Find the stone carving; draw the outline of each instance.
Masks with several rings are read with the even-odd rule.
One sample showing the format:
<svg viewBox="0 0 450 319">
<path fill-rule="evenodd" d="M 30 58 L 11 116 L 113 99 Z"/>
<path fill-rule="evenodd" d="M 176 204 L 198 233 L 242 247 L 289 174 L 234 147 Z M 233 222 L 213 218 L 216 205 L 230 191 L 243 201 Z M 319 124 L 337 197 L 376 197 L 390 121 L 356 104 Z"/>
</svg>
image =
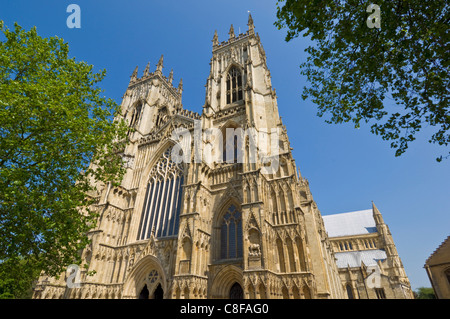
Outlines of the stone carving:
<svg viewBox="0 0 450 319">
<path fill-rule="evenodd" d="M 255 243 L 254 244 L 250 244 L 249 247 L 249 256 L 259 256 L 261 255 L 260 246 L 259 244 Z"/>
</svg>

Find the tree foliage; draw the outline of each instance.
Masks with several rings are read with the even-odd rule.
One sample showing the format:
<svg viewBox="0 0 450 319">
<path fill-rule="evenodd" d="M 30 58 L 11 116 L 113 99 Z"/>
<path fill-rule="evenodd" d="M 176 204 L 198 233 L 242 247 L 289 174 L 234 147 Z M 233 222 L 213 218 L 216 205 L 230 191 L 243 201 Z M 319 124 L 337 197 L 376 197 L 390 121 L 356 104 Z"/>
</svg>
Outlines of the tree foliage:
<svg viewBox="0 0 450 319">
<path fill-rule="evenodd" d="M 58 275 L 70 264 L 80 262 L 79 252 L 89 241 L 85 233 L 96 223 L 96 213 L 86 208 L 93 201 L 88 195 L 92 188 L 92 181 L 117 181 L 123 173 L 123 164 L 119 152 L 126 133 L 125 124 L 121 121 L 112 121 L 119 108 L 114 101 L 101 96 L 102 91 L 97 85 L 105 76 L 105 70 L 95 74 L 92 66 L 68 57 L 69 46 L 59 37 L 42 38 L 37 33 L 36 28 L 26 31 L 17 24 L 10 31 L 1 20 L 0 25 L 3 36 L 0 45 L 0 275 L 0 287 L 7 287 L 12 277 L 18 285 L 18 279 L 37 275 L 30 268 L 41 270 L 52 276 Z M 12 296 L 20 296 L 21 292 L 11 291 Z"/>
<path fill-rule="evenodd" d="M 435 294 L 433 288 L 423 287 L 419 287 L 415 292 L 414 290 L 414 295 L 415 299 L 436 299 Z"/>
<path fill-rule="evenodd" d="M 27 262 L 27 260 L 23 258 L 10 258 L 0 264 L 0 299 L 31 299 L 33 292 L 33 284 L 40 274 L 40 269 L 36 267 L 32 264 Z"/>
<path fill-rule="evenodd" d="M 371 124 L 371 132 L 391 142 L 397 157 L 405 152 L 409 143 L 415 140 L 416 134 L 425 127 L 430 127 L 432 131 L 428 141 L 446 147 L 450 144 L 449 77 L 449 65 L 448 52 L 450 52 L 448 26 L 450 21 L 448 1 L 442 0 L 427 1 L 417 0 L 378 0 L 374 1 L 352 0 L 287 0 L 277 2 L 277 20 L 275 24 L 279 29 L 287 28 L 286 41 L 290 41 L 301 34 L 310 37 L 314 44 L 305 50 L 309 54 L 306 61 L 301 66 L 301 74 L 306 75 L 310 85 L 303 90 L 302 99 L 310 98 L 318 107 L 318 116 L 329 115 L 328 123 L 353 122 L 355 128 L 359 128 L 361 121 Z M 380 7 L 381 19 L 381 28 L 368 28 L 367 20 L 372 12 L 365 12 L 370 3 L 375 3 Z M 445 157 L 449 157 L 450 153 L 445 152 Z M 436 160 L 441 161 L 442 155 Z"/>
</svg>

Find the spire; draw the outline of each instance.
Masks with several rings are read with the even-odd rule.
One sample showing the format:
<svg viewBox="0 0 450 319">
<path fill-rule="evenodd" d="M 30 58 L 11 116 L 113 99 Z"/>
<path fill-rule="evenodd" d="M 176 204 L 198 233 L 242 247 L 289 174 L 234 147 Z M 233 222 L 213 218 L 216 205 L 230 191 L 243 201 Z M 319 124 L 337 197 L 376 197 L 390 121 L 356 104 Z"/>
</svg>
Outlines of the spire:
<svg viewBox="0 0 450 319">
<path fill-rule="evenodd" d="M 163 64 L 163 56 L 162 54 L 157 65 L 157 67 L 156 72 L 160 74 L 162 74 Z"/>
<path fill-rule="evenodd" d="M 218 36 L 217 31 L 216 29 L 214 35 L 212 42 L 213 42 L 213 47 L 217 46 L 219 44 L 218 40 Z"/>
<path fill-rule="evenodd" d="M 248 29 L 250 33 L 254 33 L 254 25 L 252 17 L 250 11 L 249 12 L 248 24 Z"/>
<path fill-rule="evenodd" d="M 234 29 L 232 23 L 230 29 L 229 33 L 230 39 L 234 39 L 235 37 Z"/>
<path fill-rule="evenodd" d="M 145 77 L 149 75 L 149 72 L 150 62 L 148 62 L 144 71 L 143 76 Z"/>
<path fill-rule="evenodd" d="M 173 78 L 173 69 L 171 69 L 168 80 L 169 84 L 172 84 Z"/>
</svg>

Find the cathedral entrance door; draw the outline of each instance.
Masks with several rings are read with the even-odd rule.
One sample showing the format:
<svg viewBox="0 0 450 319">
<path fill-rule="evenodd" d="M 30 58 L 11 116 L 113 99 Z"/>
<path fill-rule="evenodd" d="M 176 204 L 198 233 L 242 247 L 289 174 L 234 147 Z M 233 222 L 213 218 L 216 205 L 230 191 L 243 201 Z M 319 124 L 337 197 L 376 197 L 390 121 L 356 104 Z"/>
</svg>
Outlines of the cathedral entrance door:
<svg viewBox="0 0 450 319">
<path fill-rule="evenodd" d="M 149 297 L 149 292 L 146 284 L 141 291 L 139 297 L 139 299 L 148 299 Z"/>
<path fill-rule="evenodd" d="M 235 283 L 234 283 L 230 290 L 230 294 L 229 295 L 230 299 L 243 299 L 243 290 L 241 286 L 237 282 Z"/>
<path fill-rule="evenodd" d="M 163 296 L 164 294 L 163 290 L 160 283 L 155 290 L 153 295 L 153 299 L 163 299 Z"/>
</svg>

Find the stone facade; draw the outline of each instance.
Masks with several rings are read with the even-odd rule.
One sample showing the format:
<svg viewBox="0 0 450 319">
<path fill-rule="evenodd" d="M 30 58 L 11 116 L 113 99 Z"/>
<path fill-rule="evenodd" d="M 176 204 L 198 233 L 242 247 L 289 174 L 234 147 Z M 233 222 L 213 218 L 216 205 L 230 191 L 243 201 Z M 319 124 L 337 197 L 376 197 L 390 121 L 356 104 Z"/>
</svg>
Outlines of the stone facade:
<svg viewBox="0 0 450 319">
<path fill-rule="evenodd" d="M 430 256 L 426 261 L 424 267 L 426 271 L 435 293 L 436 298 L 441 299 L 450 299 L 450 236 L 448 236 L 434 252 Z"/>
<path fill-rule="evenodd" d="M 81 254 L 89 269 L 79 269 L 77 285 L 66 285 L 73 273 L 62 274 L 61 279 L 41 277 L 33 298 L 320 298 L 324 299 L 347 298 L 335 258 L 332 243 L 328 237 L 321 214 L 311 194 L 307 180 L 300 175 L 293 158 L 286 128 L 279 117 L 276 93 L 273 88 L 264 50 L 250 15 L 247 32 L 236 36 L 232 26 L 227 40 L 220 43 L 216 32 L 213 39 L 210 75 L 207 79 L 205 103 L 201 115 L 184 109 L 181 102 L 183 87 L 181 79 L 177 87 L 173 87 L 173 71 L 167 78 L 163 73 L 163 56 L 159 61 L 155 71 L 151 73 L 148 64 L 140 78 L 136 67 L 121 103 L 122 115 L 131 127 L 128 144 L 122 154 L 127 170 L 120 187 L 98 184 L 94 208 L 99 212 L 98 226 L 89 233 L 92 243 Z M 241 144 L 223 140 L 225 161 L 196 161 L 198 150 L 208 151 L 216 158 L 223 157 L 216 147 L 217 137 L 204 131 L 225 133 L 227 129 L 249 129 L 271 140 L 277 128 L 277 153 L 258 147 L 259 157 L 252 155 L 249 134 Z M 180 144 L 193 152 L 182 152 L 186 162 L 177 163 L 169 157 Z M 267 174 L 267 166 L 275 157 L 278 169 Z M 179 130 L 190 133 L 194 138 L 175 139 Z M 195 136 L 197 127 L 202 136 Z M 237 160 L 237 153 L 242 154 L 241 160 Z"/>
</svg>

